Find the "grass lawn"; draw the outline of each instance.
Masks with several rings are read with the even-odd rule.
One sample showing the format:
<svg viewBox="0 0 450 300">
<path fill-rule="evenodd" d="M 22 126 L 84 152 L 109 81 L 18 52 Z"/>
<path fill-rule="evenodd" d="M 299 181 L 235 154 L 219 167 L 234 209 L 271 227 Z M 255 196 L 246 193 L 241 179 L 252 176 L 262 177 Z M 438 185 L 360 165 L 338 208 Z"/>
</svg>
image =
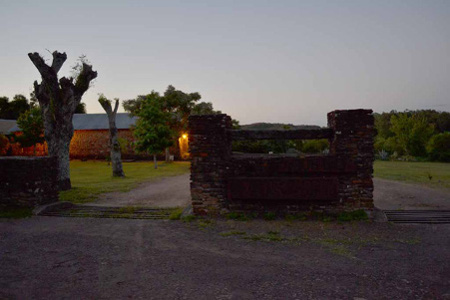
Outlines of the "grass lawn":
<svg viewBox="0 0 450 300">
<path fill-rule="evenodd" d="M 94 201 L 99 195 L 103 193 L 120 191 L 125 192 L 135 187 L 142 182 L 163 177 L 179 175 L 189 172 L 190 163 L 186 162 L 158 163 L 158 169 L 154 170 L 153 162 L 124 162 L 123 166 L 126 178 L 112 178 L 112 167 L 107 162 L 99 161 L 71 161 L 70 165 L 71 171 L 71 177 L 72 189 L 67 191 L 60 192 L 60 201 L 67 201 L 75 203 L 82 203 Z"/>
<path fill-rule="evenodd" d="M 424 185 L 433 188 L 441 188 L 450 189 L 450 163 L 420 162 L 375 161 L 374 166 L 374 176 L 380 178 Z"/>
</svg>

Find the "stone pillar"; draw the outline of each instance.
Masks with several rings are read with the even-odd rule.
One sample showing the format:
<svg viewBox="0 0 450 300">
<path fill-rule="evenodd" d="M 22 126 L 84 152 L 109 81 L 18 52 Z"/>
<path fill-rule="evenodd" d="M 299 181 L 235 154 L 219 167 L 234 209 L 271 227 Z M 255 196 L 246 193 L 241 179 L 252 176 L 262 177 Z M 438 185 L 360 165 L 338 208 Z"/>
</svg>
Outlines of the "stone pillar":
<svg viewBox="0 0 450 300">
<path fill-rule="evenodd" d="M 356 209 L 360 208 L 365 209 L 369 209 L 373 208 L 373 184 L 372 177 L 373 171 L 374 151 L 373 147 L 375 131 L 374 126 L 374 118 L 371 110 L 356 109 L 358 110 L 338 110 L 328 113 L 328 126 L 334 130 L 334 136 L 330 142 L 330 155 L 336 155 L 339 161 L 347 161 L 352 167 L 347 174 L 339 176 L 339 196 L 341 204 L 346 207 Z"/>
<path fill-rule="evenodd" d="M 224 114 L 219 114 L 215 115 L 201 115 L 189 117 L 189 152 L 191 156 L 191 195 L 194 214 L 218 214 L 222 209 L 227 207 L 226 181 L 228 169 L 228 165 L 231 155 L 231 142 L 230 133 L 228 130 L 232 128 L 231 118 Z"/>
</svg>

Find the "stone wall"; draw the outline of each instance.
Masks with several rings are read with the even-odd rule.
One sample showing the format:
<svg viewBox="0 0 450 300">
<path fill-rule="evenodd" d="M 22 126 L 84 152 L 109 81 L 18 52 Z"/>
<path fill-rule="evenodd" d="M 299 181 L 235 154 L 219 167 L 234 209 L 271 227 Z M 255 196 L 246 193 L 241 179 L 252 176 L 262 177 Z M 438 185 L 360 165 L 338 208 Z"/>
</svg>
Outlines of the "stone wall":
<svg viewBox="0 0 450 300">
<path fill-rule="evenodd" d="M 191 192 L 194 214 L 215 214 L 228 211 L 263 211 L 294 212 L 308 210 L 322 210 L 337 211 L 373 208 L 373 186 L 372 179 L 374 155 L 373 151 L 374 121 L 371 110 L 348 110 L 344 111 L 334 111 L 328 114 L 329 127 L 315 131 L 309 130 L 293 130 L 288 133 L 284 133 L 272 131 L 246 132 L 231 129 L 231 118 L 225 114 L 189 117 L 189 144 L 192 161 L 191 168 Z M 326 155 L 301 156 L 289 155 L 233 154 L 231 150 L 232 140 L 255 139 L 281 139 L 285 138 L 298 139 L 308 139 L 327 136 L 330 141 L 330 153 Z"/>
<path fill-rule="evenodd" d="M 0 207 L 34 207 L 38 205 L 50 203 L 58 201 L 56 161 L 56 158 L 44 157 L 0 157 Z"/>
</svg>

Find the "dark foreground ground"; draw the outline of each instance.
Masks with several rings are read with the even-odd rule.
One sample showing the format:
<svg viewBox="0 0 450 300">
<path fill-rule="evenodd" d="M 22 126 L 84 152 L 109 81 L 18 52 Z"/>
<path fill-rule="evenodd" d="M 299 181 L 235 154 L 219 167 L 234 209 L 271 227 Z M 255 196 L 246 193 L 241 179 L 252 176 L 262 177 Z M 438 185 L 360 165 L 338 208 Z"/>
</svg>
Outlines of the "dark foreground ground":
<svg viewBox="0 0 450 300">
<path fill-rule="evenodd" d="M 62 299 L 122 299 L 126 298 L 163 299 L 356 299 L 450 299 L 450 225 L 401 225 L 361 222 L 340 224 L 319 222 L 253 221 L 196 221 L 192 222 L 78 218 L 34 217 L 21 220 L 0 220 L 0 299 Z"/>
</svg>

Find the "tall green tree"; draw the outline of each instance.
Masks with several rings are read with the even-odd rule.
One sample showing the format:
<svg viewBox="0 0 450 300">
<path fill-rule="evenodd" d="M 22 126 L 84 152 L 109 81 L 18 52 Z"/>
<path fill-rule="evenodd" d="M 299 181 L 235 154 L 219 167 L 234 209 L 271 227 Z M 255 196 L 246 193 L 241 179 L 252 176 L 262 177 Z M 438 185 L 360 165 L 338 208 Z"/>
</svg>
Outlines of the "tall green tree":
<svg viewBox="0 0 450 300">
<path fill-rule="evenodd" d="M 434 126 L 428 123 L 425 118 L 417 115 L 409 115 L 406 113 L 399 113 L 401 114 L 391 116 L 391 131 L 395 134 L 395 138 L 398 143 L 404 150 L 406 154 L 414 156 L 419 156 L 423 157 L 426 156 L 426 146 L 434 131 Z"/>
<path fill-rule="evenodd" d="M 12 102 L 11 100 L 10 102 L 8 97 L 0 97 L 0 119 L 6 119 L 17 120 L 20 115 L 31 108 L 27 98 L 24 95 L 18 94 L 13 97 Z"/>
<path fill-rule="evenodd" d="M 153 156 L 154 164 L 154 168 L 157 169 L 157 161 L 156 156 L 164 151 L 164 149 L 173 145 L 175 132 L 171 127 L 171 119 L 172 115 L 166 110 L 164 108 L 163 103 L 156 92 L 152 97 L 147 97 L 146 101 L 142 102 L 140 109 L 137 114 L 138 118 L 134 132 L 134 136 L 136 137 L 136 151 L 143 153 L 147 153 Z"/>
<path fill-rule="evenodd" d="M 44 128 L 41 109 L 38 107 L 34 107 L 20 115 L 17 121 L 18 127 L 22 130 L 22 134 L 15 139 L 20 143 L 22 147 L 34 147 L 34 154 L 36 154 L 36 144 L 45 142 L 44 133 Z"/>
</svg>

